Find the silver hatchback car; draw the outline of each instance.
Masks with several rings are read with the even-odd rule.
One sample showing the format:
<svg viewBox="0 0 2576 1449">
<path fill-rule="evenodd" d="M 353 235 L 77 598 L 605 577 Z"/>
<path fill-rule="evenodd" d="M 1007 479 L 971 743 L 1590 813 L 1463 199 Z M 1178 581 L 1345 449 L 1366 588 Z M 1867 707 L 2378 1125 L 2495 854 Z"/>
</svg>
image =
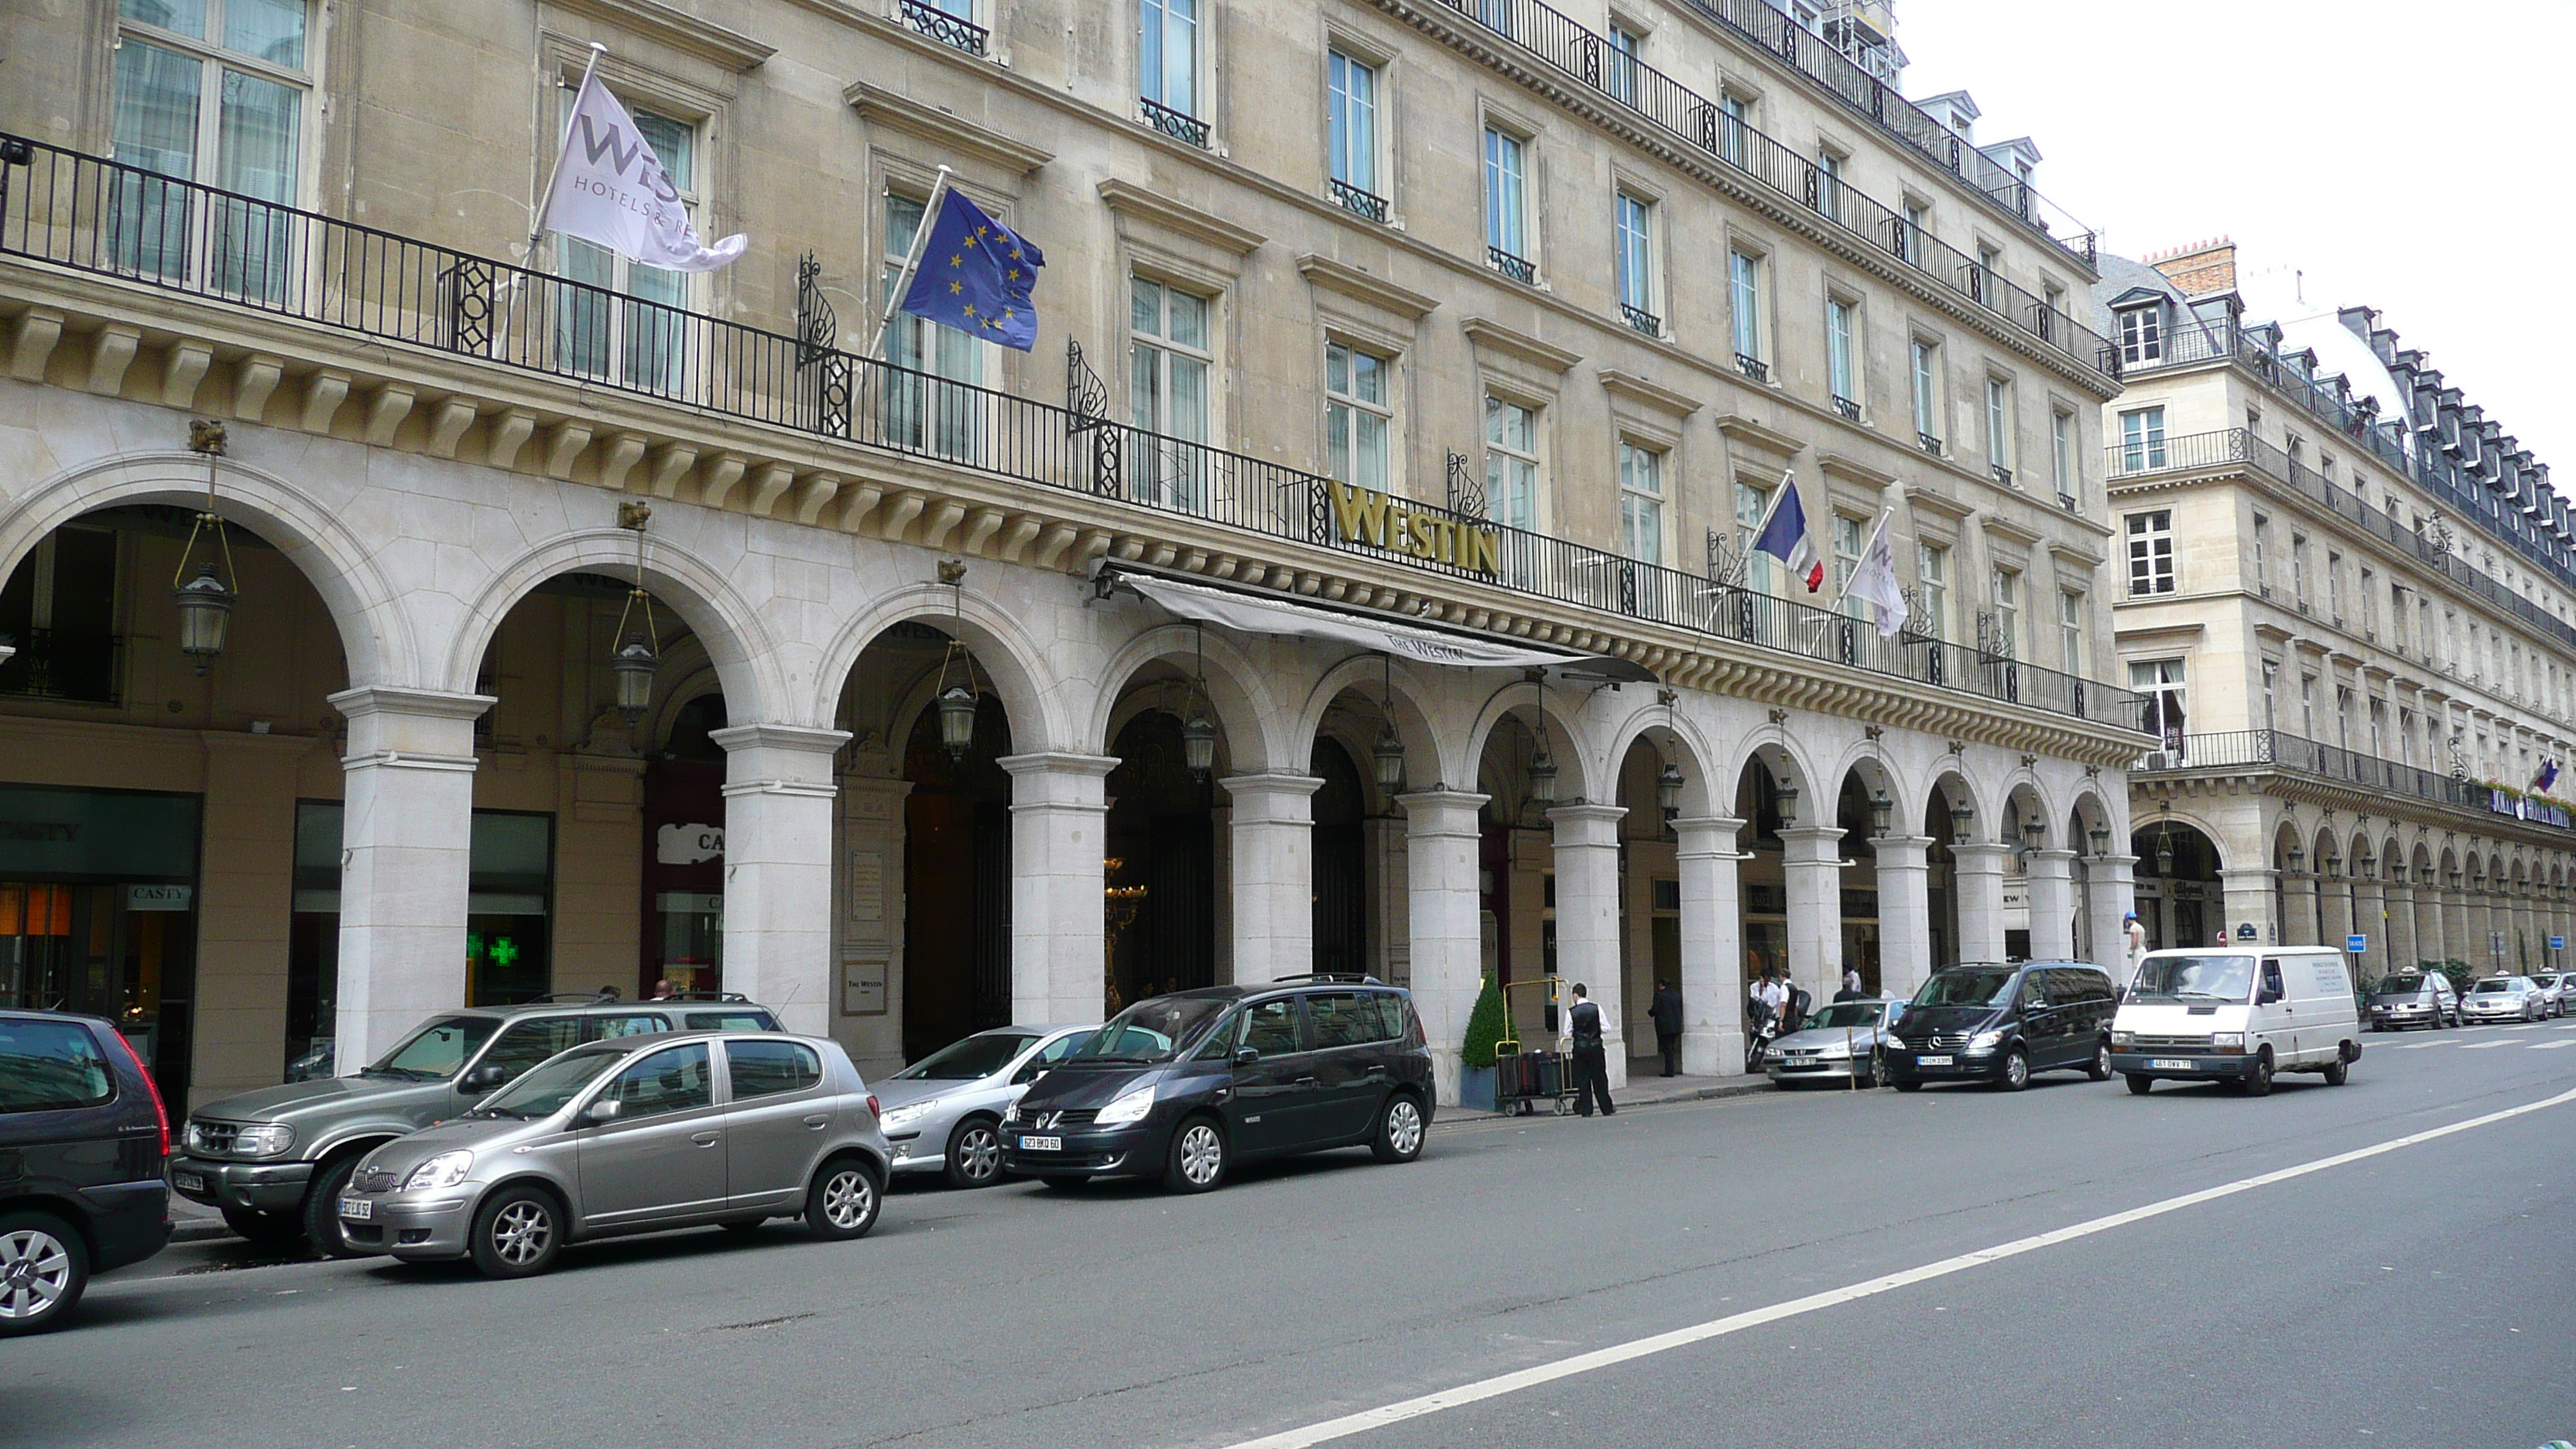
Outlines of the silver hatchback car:
<svg viewBox="0 0 2576 1449">
<path fill-rule="evenodd" d="M 336 1206 L 350 1247 L 415 1260 L 470 1258 L 486 1275 L 512 1277 L 545 1271 L 567 1242 L 709 1224 L 746 1231 L 775 1216 L 800 1215 L 820 1237 L 856 1238 L 870 1231 L 879 1216 L 890 1158 L 874 1099 L 842 1047 L 830 1040 L 759 1031 L 626 1037 L 579 1046 L 530 1069 L 468 1112 L 377 1148 L 358 1165 Z"/>
<path fill-rule="evenodd" d="M 1038 1078 L 1099 1028 L 1092 1026 L 1016 1026 L 989 1030 L 963 1039 L 877 1083 L 895 1173 L 943 1171 L 950 1184 L 963 1188 L 983 1187 L 1000 1179 L 1000 1120 Z"/>
</svg>

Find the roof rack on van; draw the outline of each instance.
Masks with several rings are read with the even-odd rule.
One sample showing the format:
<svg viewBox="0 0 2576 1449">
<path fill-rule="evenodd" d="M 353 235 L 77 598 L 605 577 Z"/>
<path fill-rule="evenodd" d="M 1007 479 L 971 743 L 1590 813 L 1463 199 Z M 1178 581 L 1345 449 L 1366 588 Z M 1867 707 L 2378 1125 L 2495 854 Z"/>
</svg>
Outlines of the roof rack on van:
<svg viewBox="0 0 2576 1449">
<path fill-rule="evenodd" d="M 604 986 L 594 991 L 554 992 L 529 998 L 525 1005 L 571 1003 L 591 1004 L 613 1002 L 622 999 L 619 990 L 613 986 Z"/>
<path fill-rule="evenodd" d="M 1367 985 L 1385 985 L 1372 975 L 1358 973 L 1312 972 L 1273 978 L 1273 984 L 1313 981 Z"/>
<path fill-rule="evenodd" d="M 742 993 L 711 991 L 684 991 L 648 998 L 655 1001 L 740 1003 L 749 1004 L 750 998 Z"/>
</svg>

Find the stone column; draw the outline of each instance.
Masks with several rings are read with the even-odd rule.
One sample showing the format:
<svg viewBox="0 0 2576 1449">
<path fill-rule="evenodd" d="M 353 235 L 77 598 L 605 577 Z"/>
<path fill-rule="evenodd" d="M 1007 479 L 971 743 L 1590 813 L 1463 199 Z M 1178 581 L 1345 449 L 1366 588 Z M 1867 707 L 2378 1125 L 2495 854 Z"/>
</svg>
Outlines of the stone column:
<svg viewBox="0 0 2576 1449">
<path fill-rule="evenodd" d="M 1625 1084 L 1627 1055 L 1623 1025 L 1624 965 L 1620 928 L 1618 824 L 1627 812 L 1625 806 L 1571 803 L 1545 812 L 1554 828 L 1558 972 L 1569 984 L 1582 983 L 1601 1012 L 1608 1079 L 1614 1088 Z"/>
<path fill-rule="evenodd" d="M 2318 884 L 2321 913 L 2321 940 L 2317 943 L 2339 950 L 2345 946 L 2348 936 L 2355 931 L 2355 903 L 2350 880 L 2340 874 L 2321 878 Z"/>
<path fill-rule="evenodd" d="M 2349 963 L 2358 982 L 2372 981 L 2387 973 L 2392 956 L 2389 946 L 2388 914 L 2381 884 L 2375 876 L 2359 876 L 2352 879 L 2352 931 L 2364 935 L 2367 950 Z"/>
<path fill-rule="evenodd" d="M 2070 850 L 2034 850 L 2029 857 L 2026 880 L 2032 957 L 2036 959 L 2071 960 L 2076 956 L 2072 869 L 2075 853 Z"/>
<path fill-rule="evenodd" d="M 2440 890 L 2428 874 L 2417 886 L 2415 893 L 2416 921 L 2415 948 L 2418 960 L 2430 960 L 2438 965 L 2449 957 L 2448 935 Z"/>
<path fill-rule="evenodd" d="M 2005 935 L 2003 901 L 2006 864 L 2012 848 L 1998 843 L 1952 844 L 1955 888 L 1958 897 L 1959 961 L 1998 962 L 2005 958 Z"/>
<path fill-rule="evenodd" d="M 2318 945 L 2318 881 L 2315 876 L 2300 872 L 2286 874 L 2284 883 L 2285 915 L 2281 945 Z"/>
<path fill-rule="evenodd" d="M 786 1030 L 821 1036 L 829 1031 L 836 972 L 832 936 L 834 814 L 838 790 L 833 761 L 848 732 L 778 724 L 748 724 L 711 732 L 709 738 L 726 750 L 722 974 L 724 988 L 771 1006 Z"/>
<path fill-rule="evenodd" d="M 1741 901 L 1736 844 L 1743 820 L 1724 817 L 1692 817 L 1675 819 L 1681 912 L 1681 992 L 1684 1012 L 1683 1069 L 1689 1076 L 1733 1074 L 1743 1071 L 1744 1045 L 1741 1019 L 1747 990 L 1742 979 Z"/>
<path fill-rule="evenodd" d="M 2382 901 L 2386 922 L 2385 932 L 2387 940 L 2383 959 L 2387 971 L 2401 971 L 2412 968 L 2420 958 L 2417 946 L 2417 908 L 2413 890 L 2401 877 L 2386 882 L 2382 889 Z"/>
<path fill-rule="evenodd" d="M 2474 973 L 2483 969 L 2478 965 L 2483 953 L 2483 943 L 2471 940 L 2472 924 L 2468 897 L 2463 887 L 2452 885 L 2441 891 L 2443 932 L 2446 959 L 2458 959 L 2466 963 Z"/>
<path fill-rule="evenodd" d="M 1280 773 L 1235 776 L 1220 781 L 1232 799 L 1231 844 L 1233 982 L 1260 983 L 1313 971 L 1312 796 L 1323 782 L 1320 777 Z"/>
<path fill-rule="evenodd" d="M 335 1070 L 354 1075 L 429 1014 L 465 1005 L 466 931 L 474 773 L 473 723 L 495 700 L 486 696 L 371 686 L 330 695 L 327 702 L 347 719 Z"/>
<path fill-rule="evenodd" d="M 1099 1018 L 1105 1004 L 1105 777 L 1118 764 L 1116 757 L 1050 752 L 1010 756 L 997 761 L 1012 777 L 1012 886 L 1011 961 L 1014 1020 L 1027 1022 L 1082 1022 Z"/>
<path fill-rule="evenodd" d="M 1439 1103 L 1452 1106 L 1459 1102 L 1460 1057 L 1468 1020 L 1481 986 L 1480 808 L 1489 797 L 1478 793 L 1434 790 L 1397 796 L 1407 813 L 1407 835 L 1411 992 L 1433 1055 Z"/>
<path fill-rule="evenodd" d="M 1788 964 L 1791 981 L 1805 987 L 1820 1006 L 1841 988 L 1843 949 L 1840 910 L 1841 828 L 1785 825 L 1782 830 Z"/>
<path fill-rule="evenodd" d="M 1875 840 L 1882 994 L 1909 998 L 1934 969 L 1929 901 L 1927 852 L 1932 837 L 1888 835 Z"/>
<path fill-rule="evenodd" d="M 298 782 L 304 758 L 318 743 L 312 737 L 211 730 L 202 734 L 206 756 L 202 827 L 205 840 L 223 842 L 224 849 L 206 852 L 199 872 L 190 1095 L 197 1104 L 277 1084 L 284 1059 Z M 185 1114 L 190 1102 L 168 1102 L 173 1118 Z"/>
<path fill-rule="evenodd" d="M 2116 983 L 2125 986 L 2133 970 L 2124 918 L 2135 909 L 2134 856 L 2122 854 L 2097 855 L 2088 859 L 2088 904 L 2094 963 L 2103 967 Z"/>
<path fill-rule="evenodd" d="M 2256 926 L 2256 944 L 2288 944 L 2288 922 L 2277 919 L 2273 870 L 2266 866 L 2240 869 L 2221 869 L 2221 883 L 2225 914 L 2224 924 L 2233 942 L 2237 926 L 2249 922 Z M 2206 946 L 2206 940 L 2178 944 Z"/>
</svg>

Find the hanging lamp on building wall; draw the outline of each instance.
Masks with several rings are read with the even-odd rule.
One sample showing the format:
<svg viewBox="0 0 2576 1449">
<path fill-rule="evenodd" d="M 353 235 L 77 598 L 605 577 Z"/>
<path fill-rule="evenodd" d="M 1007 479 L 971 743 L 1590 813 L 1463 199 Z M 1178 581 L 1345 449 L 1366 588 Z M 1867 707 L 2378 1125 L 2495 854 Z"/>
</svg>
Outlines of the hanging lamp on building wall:
<svg viewBox="0 0 2576 1449">
<path fill-rule="evenodd" d="M 179 613 L 179 645 L 194 662 L 196 675 L 205 676 L 226 648 L 230 613 L 239 598 L 238 579 L 224 522 L 215 510 L 218 458 L 226 451 L 227 427 L 221 420 L 195 419 L 190 422 L 189 447 L 207 460 L 207 494 L 205 507 L 196 516 L 173 577 L 173 601 Z M 208 550 L 193 579 L 188 578 L 200 535 L 209 538 Z"/>
</svg>

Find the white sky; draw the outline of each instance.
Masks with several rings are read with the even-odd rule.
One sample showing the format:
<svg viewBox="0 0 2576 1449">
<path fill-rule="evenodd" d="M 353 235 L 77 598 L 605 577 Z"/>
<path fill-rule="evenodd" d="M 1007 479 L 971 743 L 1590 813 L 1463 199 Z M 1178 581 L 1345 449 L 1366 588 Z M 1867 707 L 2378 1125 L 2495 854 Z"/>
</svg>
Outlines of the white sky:
<svg viewBox="0 0 2576 1449">
<path fill-rule="evenodd" d="M 2299 267 L 2311 304 L 2366 305 L 2556 473 L 2559 492 L 2576 497 L 2576 418 L 2570 411 L 2569 347 L 2576 335 L 2576 133 L 2576 0 L 2489 0 L 2455 7 L 2366 0 L 2167 0 L 2155 5 L 2047 0 L 1894 0 L 1909 96 L 1966 88 L 1981 107 L 1980 143 L 2031 134 L 2045 158 L 2037 175 L 2041 193 L 2101 233 L 2104 248 L 2132 257 L 2224 234 L 2238 243 L 2240 268 Z"/>
</svg>

